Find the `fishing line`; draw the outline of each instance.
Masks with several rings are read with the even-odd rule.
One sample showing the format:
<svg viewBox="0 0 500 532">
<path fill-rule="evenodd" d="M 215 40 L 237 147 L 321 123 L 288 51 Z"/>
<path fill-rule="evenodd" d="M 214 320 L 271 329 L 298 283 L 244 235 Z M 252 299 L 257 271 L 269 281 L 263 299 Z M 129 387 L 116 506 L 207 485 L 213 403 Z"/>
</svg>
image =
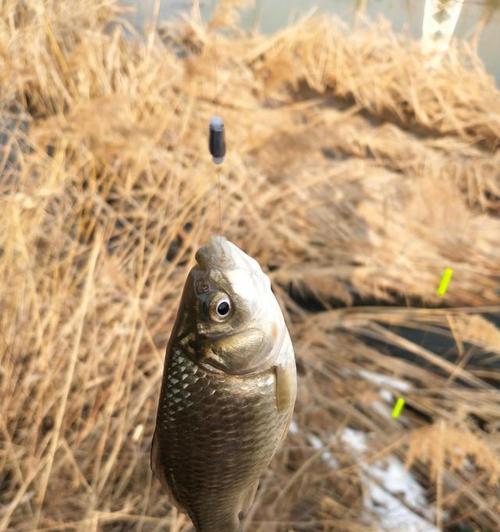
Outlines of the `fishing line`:
<svg viewBox="0 0 500 532">
<path fill-rule="evenodd" d="M 215 114 L 210 121 L 209 128 L 209 148 L 214 164 L 219 165 L 223 163 L 226 150 L 225 139 L 225 132 L 224 123 L 222 119 L 219 115 L 218 94 L 219 90 L 218 83 L 218 64 L 217 41 L 217 34 L 214 32 L 214 76 L 215 92 L 214 96 L 215 110 Z M 216 176 L 219 217 L 219 233 L 222 233 L 222 198 L 221 175 L 221 170 L 219 166 L 216 170 Z"/>
</svg>

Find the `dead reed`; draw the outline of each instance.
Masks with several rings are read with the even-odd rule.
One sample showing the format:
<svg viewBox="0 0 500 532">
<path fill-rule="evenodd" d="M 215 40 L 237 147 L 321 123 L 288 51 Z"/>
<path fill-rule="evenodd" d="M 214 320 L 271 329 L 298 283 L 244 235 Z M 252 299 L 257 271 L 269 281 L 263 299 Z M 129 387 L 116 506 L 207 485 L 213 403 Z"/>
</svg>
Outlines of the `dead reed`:
<svg viewBox="0 0 500 532">
<path fill-rule="evenodd" d="M 271 37 L 237 31 L 233 25 L 235 2 L 222 2 L 208 28 L 196 12 L 182 23 L 141 39 L 126 39 L 118 24 L 116 1 L 0 0 L 0 128 L 5 130 L 0 157 L 0 530 L 189 530 L 188 520 L 172 508 L 149 471 L 149 452 L 164 351 L 183 282 L 198 246 L 212 233 L 221 231 L 267 267 L 289 320 L 301 374 L 296 426 L 263 483 L 247 530 L 373 530 L 378 517 L 365 506 L 367 465 L 398 456 L 424 487 L 433 518 L 406 500 L 399 501 L 414 513 L 446 529 L 465 524 L 475 531 L 500 527 L 498 494 L 500 438 L 499 362 L 500 268 L 500 94 L 467 47 L 455 48 L 441 70 L 427 71 L 418 45 L 400 37 L 381 24 L 347 32 L 339 22 L 325 17 L 309 18 Z M 225 118 L 230 152 L 220 174 L 222 211 L 218 210 L 217 176 L 206 150 L 206 124 L 217 109 Z M 402 393 L 398 386 L 376 378 L 380 374 L 404 380 L 407 409 L 398 422 L 390 418 L 390 398 Z M 368 447 L 360 454 L 340 436 L 346 428 L 366 433 Z M 454 277 L 444 300 L 434 293 L 444 267 L 454 268 Z M 336 459 L 336 465 L 325 469 L 326 450 Z M 311 435 L 322 441 L 325 447 L 311 445 Z M 421 341 L 427 334 L 434 339 L 431 347 Z"/>
</svg>

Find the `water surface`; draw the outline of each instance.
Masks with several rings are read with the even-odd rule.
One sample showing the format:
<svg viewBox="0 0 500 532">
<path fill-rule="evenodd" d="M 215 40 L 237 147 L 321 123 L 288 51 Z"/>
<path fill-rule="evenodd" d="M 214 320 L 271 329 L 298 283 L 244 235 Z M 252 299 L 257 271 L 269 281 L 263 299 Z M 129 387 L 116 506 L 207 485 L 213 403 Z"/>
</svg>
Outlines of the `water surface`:
<svg viewBox="0 0 500 532">
<path fill-rule="evenodd" d="M 316 6 L 320 12 L 336 14 L 348 23 L 352 23 L 356 15 L 362 12 L 369 18 L 374 20 L 381 16 L 389 20 L 396 31 L 404 32 L 416 38 L 421 36 L 424 0 L 288 0 L 284 2 L 269 0 L 255 0 L 255 7 L 245 12 L 242 17 L 242 25 L 247 28 L 255 24 L 265 33 L 271 33 L 283 27 Z M 465 0 L 456 29 L 455 35 L 469 40 L 473 38 L 479 27 L 483 26 L 479 37 L 478 52 L 483 61 L 488 72 L 492 74 L 496 80 L 497 85 L 500 85 L 500 0 Z M 155 0 L 123 0 L 122 4 L 136 7 L 135 13 L 129 15 L 129 20 L 139 29 L 143 29 L 145 24 L 151 23 Z M 190 8 L 191 2 L 187 0 L 160 0 L 159 19 L 164 20 L 175 18 Z M 203 16 L 207 20 L 218 0 L 208 0 L 200 2 Z"/>
</svg>

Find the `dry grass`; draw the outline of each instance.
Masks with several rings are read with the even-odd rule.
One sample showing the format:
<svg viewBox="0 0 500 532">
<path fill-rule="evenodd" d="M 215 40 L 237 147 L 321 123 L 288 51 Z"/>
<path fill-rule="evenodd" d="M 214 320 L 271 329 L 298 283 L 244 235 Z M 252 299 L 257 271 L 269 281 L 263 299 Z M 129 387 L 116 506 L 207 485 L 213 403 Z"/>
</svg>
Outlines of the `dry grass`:
<svg viewBox="0 0 500 532">
<path fill-rule="evenodd" d="M 306 20 L 272 37 L 212 31 L 232 20 L 231 1 L 221 8 L 208 29 L 195 14 L 182 25 L 162 29 L 163 43 L 152 34 L 142 43 L 125 39 L 121 28 L 108 24 L 116 14 L 115 1 L 0 0 L 0 124 L 11 129 L 0 155 L 0 530 L 189 530 L 189 523 L 171 507 L 149 472 L 149 454 L 164 351 L 183 282 L 198 245 L 220 230 L 268 268 L 289 320 L 300 369 L 300 389 L 296 415 L 299 432 L 291 434 L 261 488 L 248 530 L 371 530 L 375 518 L 364 510 L 361 461 L 338 435 L 347 426 L 367 433 L 366 464 L 399 455 L 427 491 L 428 502 L 437 504 L 436 523 L 450 530 L 463 523 L 475 530 L 498 529 L 500 331 L 498 327 L 500 264 L 500 96 L 491 79 L 466 48 L 455 49 L 441 71 L 427 72 L 419 47 L 380 25 L 347 32 L 327 17 Z M 402 378 L 409 384 L 405 414 L 396 422 L 380 410 L 380 385 L 360 370 Z M 207 153 L 206 124 L 216 108 L 225 119 L 230 151 L 218 177 Z M 321 452 L 310 444 L 311 433 L 321 437 L 340 465 L 326 471 Z M 434 294 L 441 274 L 448 265 L 456 272 L 444 301 Z M 316 302 L 307 310 L 299 302 L 304 296 Z M 217 179 L 221 179 L 221 213 L 218 206 Z M 415 336 L 432 335 L 431 347 Z"/>
</svg>

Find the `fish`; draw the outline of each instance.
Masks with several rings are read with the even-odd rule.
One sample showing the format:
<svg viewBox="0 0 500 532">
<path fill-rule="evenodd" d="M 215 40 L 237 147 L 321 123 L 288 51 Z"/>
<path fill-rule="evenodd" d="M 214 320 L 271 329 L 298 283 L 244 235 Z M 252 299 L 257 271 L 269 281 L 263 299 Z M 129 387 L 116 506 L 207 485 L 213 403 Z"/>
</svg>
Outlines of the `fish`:
<svg viewBox="0 0 500 532">
<path fill-rule="evenodd" d="M 244 520 L 255 498 L 259 481 L 287 434 L 292 416 L 297 393 L 297 380 L 294 350 L 281 308 L 272 290 L 270 280 L 255 260 L 223 236 L 212 236 L 207 244 L 199 248 L 195 256 L 196 263 L 187 276 L 176 318 L 166 350 L 155 428 L 151 449 L 151 466 L 154 474 L 177 507 L 189 515 L 197 532 L 237 532 L 243 529 Z"/>
</svg>

